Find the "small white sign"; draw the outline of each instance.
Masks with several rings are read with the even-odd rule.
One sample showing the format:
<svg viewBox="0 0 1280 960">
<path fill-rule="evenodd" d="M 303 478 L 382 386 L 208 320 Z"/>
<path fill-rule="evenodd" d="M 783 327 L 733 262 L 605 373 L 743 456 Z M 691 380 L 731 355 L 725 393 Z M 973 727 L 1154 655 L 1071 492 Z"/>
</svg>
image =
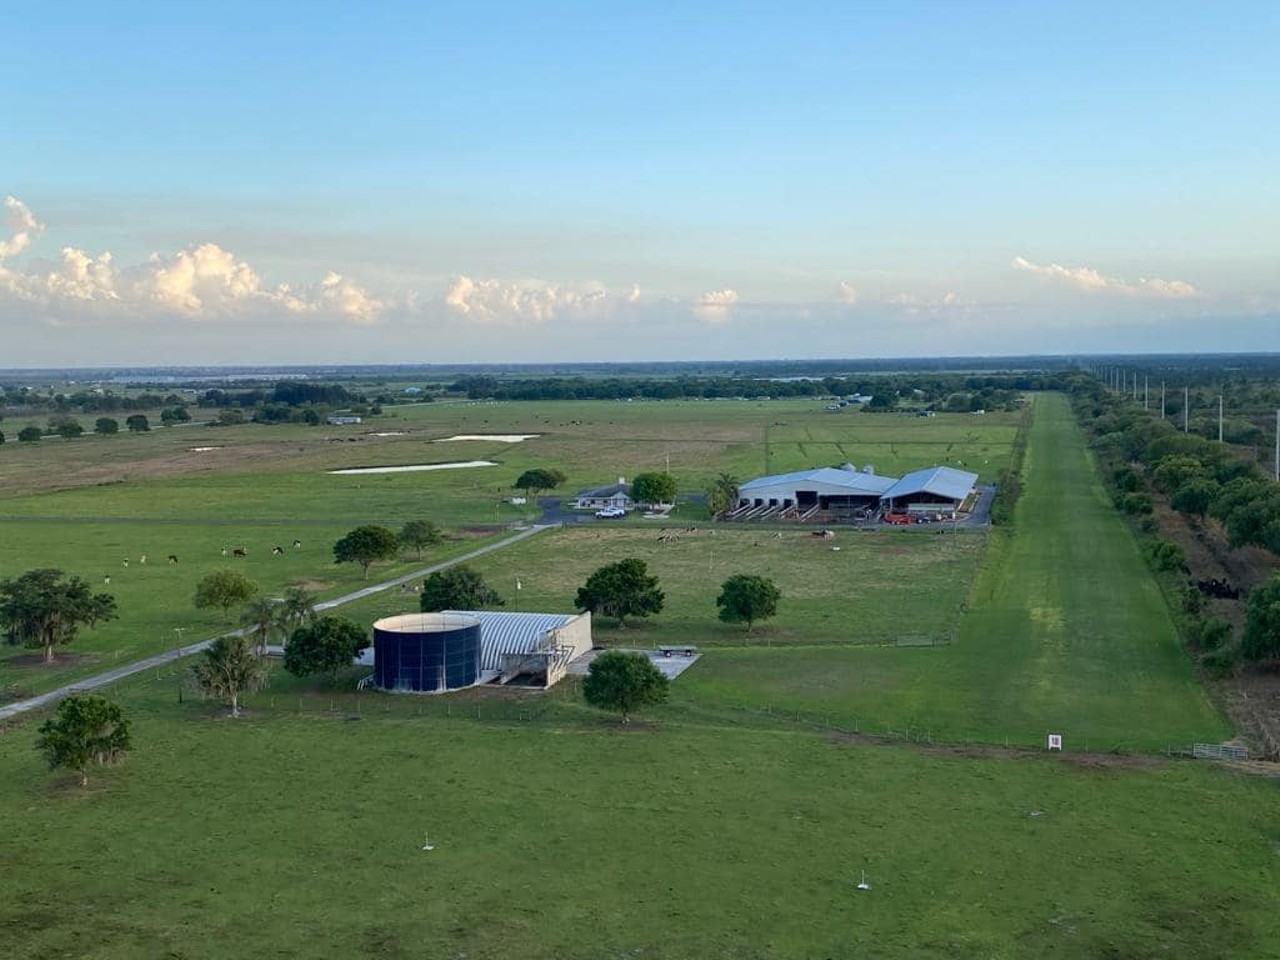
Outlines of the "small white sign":
<svg viewBox="0 0 1280 960">
<path fill-rule="evenodd" d="M 1047 735 L 1047 749 L 1053 751 L 1053 750 L 1062 751 L 1062 735 L 1051 733 Z"/>
</svg>

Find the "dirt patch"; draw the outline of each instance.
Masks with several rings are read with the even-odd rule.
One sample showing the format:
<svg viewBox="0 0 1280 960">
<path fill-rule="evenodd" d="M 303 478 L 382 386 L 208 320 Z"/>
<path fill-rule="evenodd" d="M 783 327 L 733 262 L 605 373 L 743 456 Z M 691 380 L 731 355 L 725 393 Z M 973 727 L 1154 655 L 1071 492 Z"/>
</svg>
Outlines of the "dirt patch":
<svg viewBox="0 0 1280 960">
<path fill-rule="evenodd" d="M 880 738 L 859 733 L 826 733 L 827 741 L 840 745 L 885 746 L 905 746 L 922 755 L 936 757 L 970 759 L 1024 760 L 1050 755 L 1043 751 L 993 745 L 970 744 L 960 745 L 926 744 Z M 1165 758 L 1143 755 L 1110 754 L 1064 752 L 1055 756 L 1064 763 L 1084 769 L 1160 769 L 1169 763 Z"/>
<path fill-rule="evenodd" d="M 1160 769 L 1168 765 L 1169 761 L 1163 758 L 1145 755 L 1068 753 L 1064 752 L 1060 755 L 1063 762 L 1084 769 Z"/>
</svg>

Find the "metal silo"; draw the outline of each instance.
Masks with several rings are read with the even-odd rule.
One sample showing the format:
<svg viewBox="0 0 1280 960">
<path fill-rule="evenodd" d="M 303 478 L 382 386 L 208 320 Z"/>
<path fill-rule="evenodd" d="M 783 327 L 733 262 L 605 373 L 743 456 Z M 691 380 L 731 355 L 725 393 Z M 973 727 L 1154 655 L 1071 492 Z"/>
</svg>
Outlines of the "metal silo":
<svg viewBox="0 0 1280 960">
<path fill-rule="evenodd" d="M 481 651 L 481 624 L 476 617 L 458 614 L 418 613 L 385 618 L 374 623 L 374 672 L 376 685 L 385 691 L 430 692 L 457 689 L 475 684 L 479 676 Z"/>
</svg>

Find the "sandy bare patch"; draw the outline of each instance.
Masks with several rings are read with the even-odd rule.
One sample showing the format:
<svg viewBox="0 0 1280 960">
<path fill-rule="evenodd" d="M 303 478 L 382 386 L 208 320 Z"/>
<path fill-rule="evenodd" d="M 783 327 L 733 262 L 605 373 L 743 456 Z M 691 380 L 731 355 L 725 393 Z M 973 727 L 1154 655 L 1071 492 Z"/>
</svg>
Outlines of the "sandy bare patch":
<svg viewBox="0 0 1280 960">
<path fill-rule="evenodd" d="M 417 472 L 492 466 L 497 466 L 496 462 L 484 460 L 474 460 L 448 463 L 352 468 L 327 471 L 330 475 L 358 475 Z"/>
<path fill-rule="evenodd" d="M 437 439 L 430 442 L 473 441 L 492 441 L 506 443 L 518 443 L 525 440 L 537 438 L 540 434 L 462 434 Z"/>
<path fill-rule="evenodd" d="M 200 453 L 223 449 L 223 446 L 198 446 L 194 447 L 188 448 L 189 452 Z"/>
<path fill-rule="evenodd" d="M 368 434 L 368 436 L 379 438 L 403 436 L 407 436 L 409 434 L 405 431 L 390 431 L 388 432 L 377 432 Z"/>
</svg>

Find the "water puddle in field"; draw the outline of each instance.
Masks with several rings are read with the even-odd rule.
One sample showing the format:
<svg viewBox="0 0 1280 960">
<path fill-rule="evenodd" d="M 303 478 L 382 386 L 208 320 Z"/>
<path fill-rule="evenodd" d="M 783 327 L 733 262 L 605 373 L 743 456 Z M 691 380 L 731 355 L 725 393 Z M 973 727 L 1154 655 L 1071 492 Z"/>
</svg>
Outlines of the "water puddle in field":
<svg viewBox="0 0 1280 960">
<path fill-rule="evenodd" d="M 355 475 L 397 473 L 430 471 L 492 466 L 499 465 L 495 462 L 486 460 L 474 460 L 470 461 L 429 464 L 351 468 L 327 471 L 332 475 Z"/>
<path fill-rule="evenodd" d="M 439 438 L 431 442 L 470 441 L 490 441 L 506 443 L 518 443 L 528 439 L 533 439 L 541 436 L 537 434 L 463 434 L 444 438 Z"/>
</svg>

